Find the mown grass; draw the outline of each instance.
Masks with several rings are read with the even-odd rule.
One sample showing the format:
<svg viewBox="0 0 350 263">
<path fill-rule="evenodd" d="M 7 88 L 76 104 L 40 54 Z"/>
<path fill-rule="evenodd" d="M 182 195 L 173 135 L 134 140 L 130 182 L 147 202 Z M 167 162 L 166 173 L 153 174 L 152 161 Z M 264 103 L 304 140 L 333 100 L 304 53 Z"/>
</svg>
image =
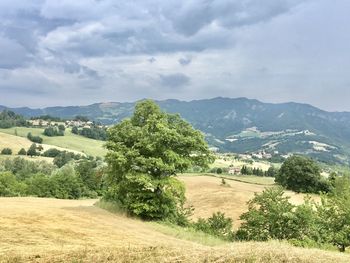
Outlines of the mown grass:
<svg viewBox="0 0 350 263">
<path fill-rule="evenodd" d="M 39 136 L 43 138 L 43 143 L 46 144 L 61 147 L 88 154 L 88 155 L 104 157 L 107 151 L 103 146 L 105 142 L 91 139 L 71 133 L 70 129 L 66 129 L 65 136 L 61 136 L 49 137 L 42 134 L 45 129 L 39 128 L 15 127 L 7 129 L 0 129 L 0 132 L 12 135 L 16 135 L 22 137 L 27 137 L 27 135 L 30 131 L 34 136 Z"/>
<path fill-rule="evenodd" d="M 218 178 L 223 178 L 229 180 L 235 181 L 252 184 L 263 185 L 270 186 L 275 184 L 274 179 L 275 178 L 269 177 L 263 177 L 251 175 L 235 175 L 221 174 L 221 175 L 213 173 L 184 173 L 180 175 L 183 176 L 210 176 Z"/>
<path fill-rule="evenodd" d="M 162 233 L 169 236 L 193 242 L 204 245 L 211 246 L 215 246 L 225 244 L 229 243 L 228 242 L 205 233 L 200 231 L 196 231 L 195 229 L 188 227 L 182 227 L 166 222 L 144 222 L 147 224 L 153 229 L 158 232 Z M 111 202 L 100 200 L 94 205 L 100 208 L 104 209 L 112 213 L 120 215 L 127 216 L 127 213 L 116 204 Z"/>
</svg>

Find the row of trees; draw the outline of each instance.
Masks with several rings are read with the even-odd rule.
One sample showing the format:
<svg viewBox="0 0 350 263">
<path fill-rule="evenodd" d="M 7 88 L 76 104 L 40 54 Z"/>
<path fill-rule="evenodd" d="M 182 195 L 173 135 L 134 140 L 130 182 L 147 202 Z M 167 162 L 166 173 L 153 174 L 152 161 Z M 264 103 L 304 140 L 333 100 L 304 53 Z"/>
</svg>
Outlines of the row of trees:
<svg viewBox="0 0 350 263">
<path fill-rule="evenodd" d="M 12 111 L 5 110 L 0 112 L 0 128 L 9 128 L 17 126 L 28 126 L 28 124 L 24 117 L 15 113 Z"/>
<path fill-rule="evenodd" d="M 43 133 L 44 135 L 49 137 L 58 136 L 64 136 L 65 126 L 61 124 L 56 127 L 57 126 L 52 126 L 45 128 Z"/>
<path fill-rule="evenodd" d="M 25 196 L 52 197 L 64 199 L 75 199 L 83 197 L 96 197 L 103 194 L 103 174 L 104 167 L 102 163 L 96 160 L 90 160 L 84 159 L 77 162 L 65 165 L 61 168 L 57 168 L 56 166 L 43 161 L 39 162 L 28 161 L 22 158 L 18 157 L 11 160 L 6 160 L 0 163 L 0 196 Z"/>
<path fill-rule="evenodd" d="M 77 128 L 79 127 L 74 126 L 71 131 L 74 134 L 80 135 L 85 137 L 97 140 L 101 140 L 103 141 L 107 140 L 107 129 L 105 128 L 101 128 L 97 126 L 93 126 L 90 128 L 85 127 L 81 129 Z"/>
<path fill-rule="evenodd" d="M 245 165 L 243 165 L 243 167 L 241 169 L 241 174 L 244 175 L 251 175 L 260 176 L 275 177 L 278 172 L 278 168 L 277 170 L 274 166 L 268 167 L 270 168 L 266 171 L 264 171 L 260 168 L 256 168 L 254 167 L 252 168 Z"/>
</svg>

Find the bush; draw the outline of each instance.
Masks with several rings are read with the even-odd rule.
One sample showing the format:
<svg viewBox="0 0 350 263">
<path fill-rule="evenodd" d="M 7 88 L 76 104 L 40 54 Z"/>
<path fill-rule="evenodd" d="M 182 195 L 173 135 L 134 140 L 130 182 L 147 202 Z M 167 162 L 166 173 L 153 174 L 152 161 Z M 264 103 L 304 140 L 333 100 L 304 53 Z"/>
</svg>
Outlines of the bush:
<svg viewBox="0 0 350 263">
<path fill-rule="evenodd" d="M 271 188 L 266 190 L 259 194 L 255 194 L 254 198 L 248 202 L 248 211 L 240 216 L 240 218 L 243 222 L 236 234 L 236 237 L 241 240 L 248 240 L 265 241 L 271 239 L 285 239 L 300 238 L 300 231 L 304 231 L 296 224 L 297 220 L 297 216 L 293 212 L 295 206 L 290 203 L 288 197 L 283 196 L 283 188 Z"/>
<path fill-rule="evenodd" d="M 217 174 L 222 174 L 223 172 L 222 168 L 217 168 L 216 171 Z"/>
<path fill-rule="evenodd" d="M 12 149 L 8 148 L 4 148 L 3 150 L 2 148 L 1 154 L 4 155 L 12 155 Z"/>
<path fill-rule="evenodd" d="M 60 154 L 61 154 L 61 151 L 55 148 L 51 148 L 47 150 L 42 154 L 42 156 L 47 157 L 49 157 L 54 158 Z"/>
<path fill-rule="evenodd" d="M 26 180 L 26 183 L 28 187 L 27 190 L 27 194 L 29 195 L 33 195 L 39 197 L 56 197 L 56 193 L 58 190 L 58 186 L 54 180 L 47 176 L 43 174 L 37 174 Z"/>
<path fill-rule="evenodd" d="M 63 125 L 62 124 L 63 128 L 64 128 L 63 130 L 61 126 L 61 129 L 60 129 L 56 127 L 49 127 L 45 128 L 44 132 L 43 133 L 44 135 L 49 137 L 60 136 L 64 136 L 64 130 L 65 129 Z"/>
<path fill-rule="evenodd" d="M 76 175 L 73 167 L 68 165 L 67 165 L 58 170 L 52 177 L 51 179 L 51 183 L 56 186 L 55 193 L 54 191 L 54 196 L 55 198 L 66 199 L 77 199 L 81 197 L 82 195 L 82 184 L 81 182 Z"/>
<path fill-rule="evenodd" d="M 35 143 L 37 143 L 41 144 L 43 141 L 43 139 L 39 136 L 33 136 L 30 132 L 27 134 L 27 138 L 31 141 Z"/>
<path fill-rule="evenodd" d="M 22 147 L 18 153 L 18 155 L 27 155 L 27 153 L 25 149 L 23 148 Z"/>
<path fill-rule="evenodd" d="M 69 152 L 65 151 L 62 151 L 64 152 L 60 152 L 54 159 L 53 162 L 56 166 L 60 168 L 64 166 L 66 164 L 73 160 L 75 156 L 74 153 Z"/>
<path fill-rule="evenodd" d="M 32 157 L 33 156 L 38 156 L 39 154 L 37 151 L 37 146 L 34 142 L 30 147 L 27 152 L 27 155 Z"/>
<path fill-rule="evenodd" d="M 6 197 L 19 196 L 23 195 L 25 193 L 26 189 L 26 185 L 21 183 L 17 181 L 16 176 L 14 175 L 10 172 L 3 172 L 5 173 L 0 173 L 0 196 Z"/>
<path fill-rule="evenodd" d="M 218 212 L 213 214 L 210 218 L 206 219 L 201 218 L 195 223 L 193 225 L 196 230 L 204 232 L 224 239 L 230 240 L 233 238 L 232 225 L 232 219 L 230 218 L 226 218 L 224 213 Z"/>
</svg>

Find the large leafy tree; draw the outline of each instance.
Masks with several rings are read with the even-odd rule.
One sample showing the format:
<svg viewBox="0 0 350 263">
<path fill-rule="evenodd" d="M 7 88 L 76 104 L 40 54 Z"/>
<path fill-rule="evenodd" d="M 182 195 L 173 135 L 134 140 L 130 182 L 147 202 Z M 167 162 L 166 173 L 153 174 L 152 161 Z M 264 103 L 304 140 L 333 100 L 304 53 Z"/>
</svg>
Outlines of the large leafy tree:
<svg viewBox="0 0 350 263">
<path fill-rule="evenodd" d="M 279 172 L 275 178 L 275 182 L 290 190 L 297 192 L 316 193 L 320 191 L 326 192 L 329 191 L 329 186 L 327 182 L 322 178 L 320 173 L 320 169 L 316 162 L 311 159 L 307 157 L 295 155 L 288 158 L 283 164 Z"/>
<path fill-rule="evenodd" d="M 206 167 L 213 159 L 203 135 L 178 115 L 163 113 L 157 104 L 149 100 L 143 100 L 136 105 L 134 115 L 118 124 L 108 130 L 108 140 L 106 144 L 108 151 L 106 157 L 109 167 L 109 190 L 106 197 L 116 201 L 131 213 L 146 219 L 153 219 L 178 218 L 185 200 L 184 191 L 184 185 L 174 177 L 178 172 L 182 172 L 193 166 Z"/>
</svg>

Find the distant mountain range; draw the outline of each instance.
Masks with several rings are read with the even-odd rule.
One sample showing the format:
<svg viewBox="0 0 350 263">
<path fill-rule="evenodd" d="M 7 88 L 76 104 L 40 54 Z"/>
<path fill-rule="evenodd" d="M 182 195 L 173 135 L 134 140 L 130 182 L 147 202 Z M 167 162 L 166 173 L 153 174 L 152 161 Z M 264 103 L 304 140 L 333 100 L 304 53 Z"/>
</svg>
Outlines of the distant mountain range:
<svg viewBox="0 0 350 263">
<path fill-rule="evenodd" d="M 225 98 L 220 97 L 211 99 L 187 101 L 171 100 L 157 101 L 161 108 L 170 113 L 178 113 L 196 128 L 204 132 L 210 145 L 217 148 L 221 151 L 230 151 L 240 153 L 262 151 L 281 154 L 296 153 L 308 154 L 322 161 L 340 162 L 348 164 L 350 159 L 350 112 L 330 112 L 324 111 L 310 105 L 290 102 L 279 104 L 265 103 L 255 100 L 244 98 Z M 71 118 L 77 115 L 82 115 L 105 124 L 114 124 L 131 115 L 133 111 L 135 103 L 125 103 L 111 102 L 109 103 L 98 103 L 87 106 L 51 107 L 41 109 L 19 108 L 7 108 L 0 105 L 0 110 L 9 109 L 19 114 L 29 117 L 49 114 L 56 117 Z"/>
</svg>

